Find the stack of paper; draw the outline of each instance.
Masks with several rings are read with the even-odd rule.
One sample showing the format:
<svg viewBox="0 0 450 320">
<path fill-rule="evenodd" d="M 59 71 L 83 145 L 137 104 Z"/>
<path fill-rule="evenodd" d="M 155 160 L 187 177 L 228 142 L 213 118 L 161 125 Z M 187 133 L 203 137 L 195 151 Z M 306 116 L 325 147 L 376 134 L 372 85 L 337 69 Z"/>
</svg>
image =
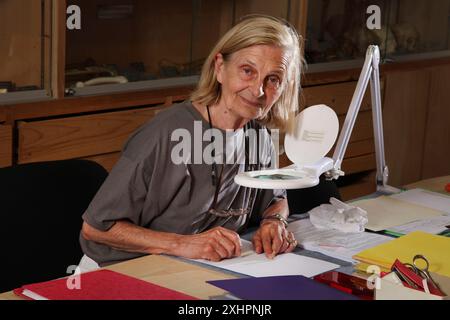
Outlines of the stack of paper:
<svg viewBox="0 0 450 320">
<path fill-rule="evenodd" d="M 216 267 L 251 276 L 256 277 L 291 275 L 302 275 L 308 277 L 312 277 L 319 274 L 338 268 L 339 265 L 316 259 L 291 253 L 280 254 L 273 259 L 269 259 L 263 254 L 256 254 L 253 250 L 251 242 L 241 239 L 242 243 L 241 256 L 235 258 L 223 260 L 219 262 L 215 262 L 203 260 L 196 260 L 196 261 Z"/>
<path fill-rule="evenodd" d="M 414 204 L 434 209 L 440 211 L 444 212 L 450 215 L 450 196 L 434 192 L 426 190 L 420 189 L 413 189 L 393 195 L 390 197 L 400 200 Z"/>
<path fill-rule="evenodd" d="M 450 215 L 446 215 L 442 216 L 433 217 L 428 219 L 414 221 L 407 224 L 395 227 L 389 228 L 388 230 L 403 234 L 407 234 L 416 231 L 421 231 L 433 234 L 438 234 L 448 229 L 448 227 L 450 224 Z"/>
<path fill-rule="evenodd" d="M 380 266 L 381 271 L 389 271 L 393 263 L 397 259 L 404 263 L 412 263 L 415 255 L 421 254 L 427 259 L 430 265 L 428 271 L 450 277 L 450 238 L 439 236 L 417 231 L 380 245 L 363 251 L 355 255 L 354 258 L 362 263 L 356 268 L 365 271 L 367 266 L 372 265 Z"/>
<path fill-rule="evenodd" d="M 415 189 L 388 196 L 383 196 L 372 199 L 356 201 L 351 204 L 366 210 L 368 215 L 368 222 L 366 229 L 374 231 L 388 230 L 403 234 L 405 234 L 416 231 L 423 231 L 429 233 L 438 234 L 448 229 L 450 222 L 450 197 L 445 195 L 420 189 Z"/>
<path fill-rule="evenodd" d="M 294 233 L 296 239 L 300 247 L 312 251 L 318 252 L 334 258 L 353 263 L 358 263 L 352 257 L 359 252 L 363 250 L 392 240 L 393 238 L 373 233 L 345 233 L 335 230 L 330 230 L 318 229 L 313 226 L 308 218 L 289 223 L 288 230 Z"/>
<path fill-rule="evenodd" d="M 368 219 L 368 224 L 366 225 L 366 229 L 374 231 L 379 231 L 389 229 L 393 227 L 400 226 L 414 221 L 428 219 L 439 216 L 445 215 L 445 212 L 444 212 L 420 205 L 407 202 L 386 196 L 382 196 L 377 198 L 352 202 L 352 204 L 367 211 Z"/>
<path fill-rule="evenodd" d="M 439 216 L 431 217 L 414 221 L 398 226 L 390 227 L 389 230 L 399 233 L 406 234 L 416 231 L 423 231 L 428 233 L 437 234 L 449 229 L 450 221 L 450 196 L 421 189 L 413 189 L 390 196 L 391 198 L 419 206 L 418 208 L 424 207 L 439 211 L 445 215 Z"/>
</svg>

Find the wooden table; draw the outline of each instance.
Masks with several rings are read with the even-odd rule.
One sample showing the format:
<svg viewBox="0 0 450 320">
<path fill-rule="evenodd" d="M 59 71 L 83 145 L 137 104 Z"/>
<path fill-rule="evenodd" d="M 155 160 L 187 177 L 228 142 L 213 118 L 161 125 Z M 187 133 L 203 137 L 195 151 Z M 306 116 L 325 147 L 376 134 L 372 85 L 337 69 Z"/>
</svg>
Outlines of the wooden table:
<svg viewBox="0 0 450 320">
<path fill-rule="evenodd" d="M 131 276 L 187 294 L 202 299 L 208 299 L 213 296 L 220 296 L 226 292 L 206 283 L 206 281 L 213 280 L 231 279 L 236 277 L 227 273 L 214 270 L 208 267 L 204 267 L 188 262 L 183 261 L 179 259 L 166 256 L 150 255 L 109 266 L 105 268 Z M 445 185 L 450 182 L 450 176 L 446 176 L 422 181 L 405 186 L 406 189 L 421 188 L 437 192 L 445 193 Z M 0 300 L 22 300 L 12 292 L 11 292 L 0 294 Z"/>
<path fill-rule="evenodd" d="M 423 189 L 429 190 L 435 192 L 442 193 L 450 196 L 450 193 L 446 192 L 445 187 L 449 182 L 450 184 L 450 175 L 442 177 L 440 177 L 424 180 L 414 183 L 405 186 L 406 189 L 422 188 Z"/>
</svg>

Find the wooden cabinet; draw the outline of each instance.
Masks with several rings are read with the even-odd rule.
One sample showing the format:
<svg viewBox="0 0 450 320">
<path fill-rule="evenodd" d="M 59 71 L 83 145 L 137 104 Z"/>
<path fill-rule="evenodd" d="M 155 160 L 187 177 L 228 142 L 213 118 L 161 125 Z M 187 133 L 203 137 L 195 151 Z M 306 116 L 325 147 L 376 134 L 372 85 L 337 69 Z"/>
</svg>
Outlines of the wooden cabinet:
<svg viewBox="0 0 450 320">
<path fill-rule="evenodd" d="M 0 168 L 3 167 L 11 166 L 12 164 L 13 143 L 12 128 L 10 125 L 0 125 Z"/>
<path fill-rule="evenodd" d="M 62 118 L 49 120 L 20 122 L 18 126 L 18 163 L 24 163 L 64 159 L 93 157 L 93 159 L 105 159 L 101 156 L 109 155 L 105 158 L 115 157 L 111 155 L 120 152 L 126 139 L 139 127 L 148 121 L 158 112 L 162 109 L 160 106 L 140 109 Z"/>
<path fill-rule="evenodd" d="M 164 108 L 174 103 L 179 102 L 187 98 L 193 88 L 187 87 L 174 88 L 130 93 L 125 93 L 79 98 L 68 98 L 49 101 L 0 106 L 0 120 L 12 123 L 11 125 L 0 125 L 0 167 L 5 166 L 35 162 L 68 159 L 91 159 L 103 165 L 109 172 L 119 158 L 122 147 L 131 134 Z"/>
<path fill-rule="evenodd" d="M 152 119 L 157 113 L 164 109 L 164 104 L 122 111 L 105 112 L 78 116 L 68 116 L 55 119 L 20 121 L 17 126 L 18 138 L 18 164 L 46 161 L 69 159 L 88 159 L 99 163 L 110 171 L 120 156 L 124 144 L 131 134 L 141 126 Z"/>
<path fill-rule="evenodd" d="M 387 75 L 386 92 L 385 94 L 383 120 L 385 133 L 385 143 L 386 161 L 390 171 L 390 175 L 389 179 L 391 184 L 398 186 L 420 180 L 422 175 L 421 171 L 423 159 L 427 116 L 430 73 L 429 69 L 395 72 Z"/>
<path fill-rule="evenodd" d="M 400 186 L 421 180 L 450 174 L 450 129 L 448 124 L 450 120 L 450 92 L 448 85 L 450 81 L 450 64 L 441 66 L 435 66 L 414 70 L 408 70 L 390 73 L 387 76 L 384 112 L 383 116 L 385 133 L 385 148 L 387 163 L 390 170 L 390 181 L 392 185 Z"/>
<path fill-rule="evenodd" d="M 426 131 L 424 141 L 424 156 L 422 164 L 422 179 L 426 179 L 450 174 L 450 65 L 442 67 L 436 67 L 431 69 L 431 74 L 429 90 L 428 111 L 426 121 Z"/>
</svg>

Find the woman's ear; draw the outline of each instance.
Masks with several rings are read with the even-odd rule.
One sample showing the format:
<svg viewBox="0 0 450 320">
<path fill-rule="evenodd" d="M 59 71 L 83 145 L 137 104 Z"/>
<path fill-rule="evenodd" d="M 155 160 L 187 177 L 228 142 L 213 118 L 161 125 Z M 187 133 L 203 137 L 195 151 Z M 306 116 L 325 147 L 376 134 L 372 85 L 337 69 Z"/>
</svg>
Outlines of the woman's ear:
<svg viewBox="0 0 450 320">
<path fill-rule="evenodd" d="M 223 80 L 224 65 L 224 61 L 223 56 L 221 53 L 217 53 L 215 57 L 215 72 L 217 80 L 221 85 Z"/>
</svg>

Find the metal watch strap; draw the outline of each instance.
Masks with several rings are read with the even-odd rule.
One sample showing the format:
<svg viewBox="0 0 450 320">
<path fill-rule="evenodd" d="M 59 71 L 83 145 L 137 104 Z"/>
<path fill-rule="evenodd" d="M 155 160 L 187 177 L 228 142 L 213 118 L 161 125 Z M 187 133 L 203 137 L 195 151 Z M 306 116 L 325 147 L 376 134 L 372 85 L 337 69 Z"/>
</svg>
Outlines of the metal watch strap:
<svg viewBox="0 0 450 320">
<path fill-rule="evenodd" d="M 270 215 L 268 216 L 263 218 L 262 221 L 267 220 L 277 220 L 282 222 L 285 226 L 286 227 L 288 226 L 288 222 L 287 221 L 281 214 L 278 213 L 274 215 Z"/>
</svg>

